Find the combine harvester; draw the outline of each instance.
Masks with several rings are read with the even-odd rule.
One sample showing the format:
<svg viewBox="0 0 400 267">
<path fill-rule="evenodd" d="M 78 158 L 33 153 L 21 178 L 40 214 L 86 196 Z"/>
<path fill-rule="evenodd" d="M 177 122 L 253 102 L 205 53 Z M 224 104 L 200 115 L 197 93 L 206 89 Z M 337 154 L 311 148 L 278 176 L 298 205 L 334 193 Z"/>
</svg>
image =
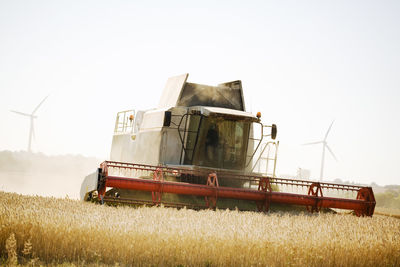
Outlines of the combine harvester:
<svg viewBox="0 0 400 267">
<path fill-rule="evenodd" d="M 279 178 L 275 176 L 276 161 L 279 142 L 275 140 L 277 132 L 276 124 L 264 125 L 261 121 L 261 114 L 254 115 L 246 112 L 241 81 L 235 81 L 213 86 L 204 85 L 187 82 L 188 74 L 169 78 L 157 108 L 144 111 L 123 111 L 118 113 L 116 121 L 110 157 L 110 161 L 103 162 L 96 172 L 86 177 L 83 181 L 80 194 L 82 200 L 115 203 L 158 205 L 199 209 L 204 208 L 234 208 L 249 210 L 269 211 L 271 204 L 306 206 L 311 213 L 327 208 L 351 210 L 358 216 L 372 216 L 375 208 L 375 198 L 371 187 Z"/>
</svg>

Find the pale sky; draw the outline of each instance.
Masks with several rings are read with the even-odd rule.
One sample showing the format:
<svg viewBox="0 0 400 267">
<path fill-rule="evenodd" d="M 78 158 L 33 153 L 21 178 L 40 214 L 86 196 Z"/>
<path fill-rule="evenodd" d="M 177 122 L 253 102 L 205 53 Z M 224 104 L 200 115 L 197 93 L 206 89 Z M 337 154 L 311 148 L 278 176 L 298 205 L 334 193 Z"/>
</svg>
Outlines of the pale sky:
<svg viewBox="0 0 400 267">
<path fill-rule="evenodd" d="M 38 111 L 35 129 L 34 151 L 49 154 L 79 154 L 107 159 L 110 151 L 115 116 L 118 111 L 129 109 L 148 109 L 156 107 L 167 77 L 190 72 L 188 81 L 212 85 L 233 80 L 242 80 L 247 109 L 255 113 L 261 110 L 263 122 L 277 124 L 280 143 L 277 174 L 296 174 L 297 168 L 310 169 L 312 178 L 319 178 L 322 146 L 302 146 L 303 143 L 322 140 L 331 122 L 336 120 L 328 137 L 328 143 L 338 158 L 338 163 L 327 153 L 325 167 L 325 179 L 330 180 L 337 178 L 363 183 L 400 184 L 400 106 L 400 1 L 31 1 L 1 0 L 0 8 L 0 150 L 25 151 L 28 142 L 29 120 L 10 112 L 10 108 L 29 114 L 46 95 L 51 95 Z"/>
</svg>

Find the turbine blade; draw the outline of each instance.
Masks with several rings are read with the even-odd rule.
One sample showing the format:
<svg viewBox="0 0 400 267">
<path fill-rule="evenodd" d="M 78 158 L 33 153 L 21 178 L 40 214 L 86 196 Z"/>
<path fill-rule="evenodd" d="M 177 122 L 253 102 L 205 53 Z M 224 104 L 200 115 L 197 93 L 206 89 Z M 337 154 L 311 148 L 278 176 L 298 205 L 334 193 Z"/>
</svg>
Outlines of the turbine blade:
<svg viewBox="0 0 400 267">
<path fill-rule="evenodd" d="M 326 144 L 326 147 L 329 151 L 335 160 L 338 161 L 338 160 L 329 146 Z"/>
<path fill-rule="evenodd" d="M 305 143 L 301 145 L 310 145 L 324 143 L 323 141 L 318 141 L 316 142 Z"/>
<path fill-rule="evenodd" d="M 328 135 L 330 131 L 335 120 L 333 120 L 325 135 L 324 141 L 326 141 Z"/>
<path fill-rule="evenodd" d="M 43 103 L 49 96 L 48 94 L 39 104 L 34 110 L 32 113 L 32 115 L 36 112 Z"/>
<path fill-rule="evenodd" d="M 31 115 L 26 113 L 21 112 L 12 110 L 10 110 L 11 112 L 21 115 L 31 117 Z"/>
</svg>

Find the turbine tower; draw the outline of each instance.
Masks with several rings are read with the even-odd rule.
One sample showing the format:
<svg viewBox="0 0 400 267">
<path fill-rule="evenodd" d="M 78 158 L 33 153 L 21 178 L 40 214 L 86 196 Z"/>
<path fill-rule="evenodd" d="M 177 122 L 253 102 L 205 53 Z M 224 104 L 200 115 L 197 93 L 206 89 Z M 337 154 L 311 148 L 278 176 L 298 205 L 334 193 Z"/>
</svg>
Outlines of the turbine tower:
<svg viewBox="0 0 400 267">
<path fill-rule="evenodd" d="M 32 137 L 34 137 L 35 136 L 34 131 L 34 119 L 38 118 L 37 117 L 35 114 L 36 112 L 43 103 L 48 97 L 47 95 L 37 106 L 33 111 L 31 114 L 29 114 L 17 111 L 11 110 L 10 111 L 20 115 L 25 116 L 30 118 L 30 127 L 28 143 L 27 151 L 30 152 L 31 152 Z"/>
<path fill-rule="evenodd" d="M 307 145 L 322 144 L 322 157 L 321 161 L 320 178 L 321 182 L 323 179 L 324 164 L 325 158 L 325 150 L 328 149 L 328 150 L 335 160 L 337 161 L 337 159 L 330 147 L 328 146 L 327 142 L 327 138 L 330 131 L 334 122 L 333 120 L 325 135 L 324 139 L 321 141 L 314 142 L 308 143 L 303 144 L 303 145 Z"/>
</svg>

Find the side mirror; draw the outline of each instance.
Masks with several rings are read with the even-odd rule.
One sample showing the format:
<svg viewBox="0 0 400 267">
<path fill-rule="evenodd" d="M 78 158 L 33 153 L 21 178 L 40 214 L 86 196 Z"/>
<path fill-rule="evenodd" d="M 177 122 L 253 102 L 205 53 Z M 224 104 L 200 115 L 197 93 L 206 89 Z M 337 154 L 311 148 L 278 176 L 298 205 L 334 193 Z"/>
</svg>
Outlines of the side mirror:
<svg viewBox="0 0 400 267">
<path fill-rule="evenodd" d="M 165 111 L 163 126 L 168 127 L 170 126 L 171 122 L 171 118 L 172 114 L 171 111 Z"/>
<path fill-rule="evenodd" d="M 274 141 L 276 139 L 277 133 L 277 126 L 274 124 L 272 124 L 271 129 L 271 137 Z"/>
</svg>

